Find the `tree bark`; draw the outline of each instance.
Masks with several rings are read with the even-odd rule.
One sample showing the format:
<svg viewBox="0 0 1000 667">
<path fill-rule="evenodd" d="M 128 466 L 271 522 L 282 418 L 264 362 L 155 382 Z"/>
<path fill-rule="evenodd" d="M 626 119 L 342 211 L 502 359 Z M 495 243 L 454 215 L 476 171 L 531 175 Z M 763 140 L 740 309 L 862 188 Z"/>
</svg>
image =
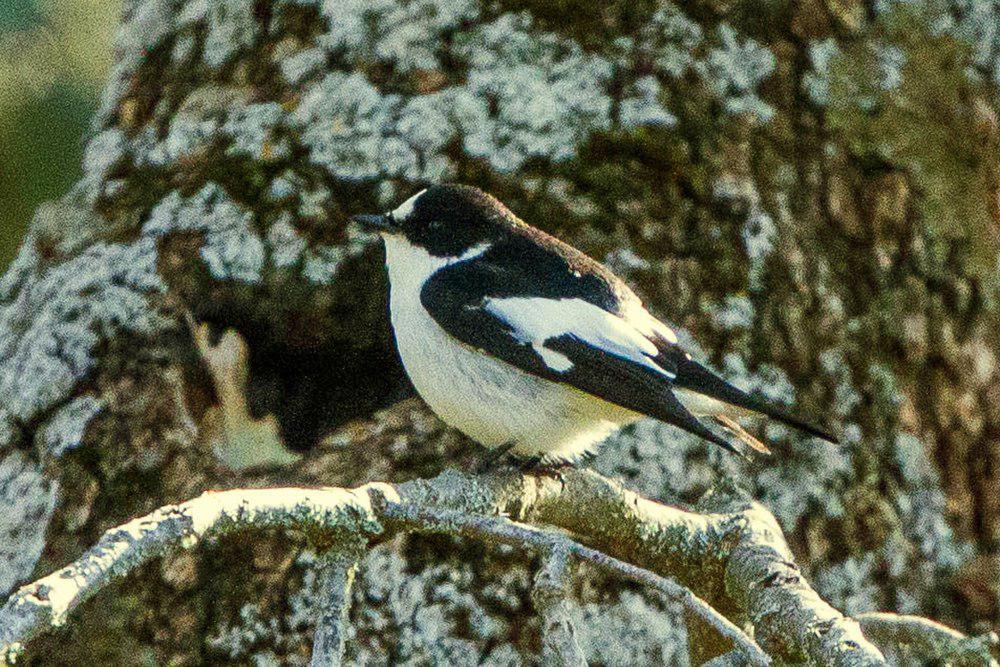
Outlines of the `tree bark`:
<svg viewBox="0 0 1000 667">
<path fill-rule="evenodd" d="M 392 345 L 378 245 L 345 225 L 350 214 L 388 208 L 428 182 L 456 179 L 489 189 L 526 219 L 602 259 L 631 282 L 654 311 L 703 344 L 694 350 L 734 380 L 824 419 L 845 436 L 843 448 L 826 447 L 773 426 L 761 432 L 777 455 L 745 466 L 667 427 L 646 422 L 606 443 L 594 466 L 651 498 L 692 502 L 713 485 L 742 484 L 773 512 L 807 578 L 827 601 L 848 614 L 877 610 L 919 613 L 977 633 L 1000 624 L 1000 493 L 996 283 L 990 249 L 997 239 L 997 74 L 982 26 L 997 23 L 992 6 L 852 6 L 810 2 L 787 5 L 620 3 L 382 1 L 373 4 L 311 0 L 134 0 L 125 3 L 114 65 L 87 143 L 82 179 L 62 200 L 40 207 L 18 258 L 0 282 L 0 589 L 6 590 L 70 563 L 113 526 L 210 489 L 400 482 L 467 467 L 478 452 L 414 400 Z M 229 535 L 212 548 L 168 556 L 85 605 L 74 638 L 41 639 L 32 655 L 45 662 L 194 664 L 210 660 L 308 662 L 312 644 L 313 552 L 307 540 L 277 535 Z M 401 537 L 367 555 L 358 569 L 345 659 L 502 664 L 538 658 L 542 627 L 531 602 L 535 560 L 449 536 Z M 599 577 L 576 587 L 580 649 L 594 663 L 686 661 L 683 610 Z M 269 467 L 232 470 L 262 452 Z M 597 642 L 597 636 L 630 636 L 631 642 Z"/>
</svg>

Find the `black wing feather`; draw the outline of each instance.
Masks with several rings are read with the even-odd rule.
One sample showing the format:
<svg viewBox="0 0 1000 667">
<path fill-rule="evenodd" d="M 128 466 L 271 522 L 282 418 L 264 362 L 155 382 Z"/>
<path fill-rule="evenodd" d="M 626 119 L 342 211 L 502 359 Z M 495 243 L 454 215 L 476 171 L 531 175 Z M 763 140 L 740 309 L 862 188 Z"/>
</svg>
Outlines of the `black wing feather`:
<svg viewBox="0 0 1000 667">
<path fill-rule="evenodd" d="M 759 413 L 834 444 L 838 444 L 838 439 L 828 431 L 793 415 L 784 408 L 761 396 L 746 392 L 728 382 L 701 364 L 694 360 L 677 345 L 661 339 L 657 339 L 653 341 L 661 353 L 656 359 L 657 363 L 668 364 L 676 375 L 672 383 L 676 386 L 696 392 L 735 406 Z"/>
<path fill-rule="evenodd" d="M 728 442 L 709 429 L 694 415 L 683 406 L 670 389 L 670 382 L 661 374 L 634 362 L 597 349 L 569 335 L 551 339 L 545 346 L 567 355 L 575 365 L 562 376 L 563 380 L 584 391 L 610 402 L 681 428 L 737 454 L 742 454 Z"/>
</svg>

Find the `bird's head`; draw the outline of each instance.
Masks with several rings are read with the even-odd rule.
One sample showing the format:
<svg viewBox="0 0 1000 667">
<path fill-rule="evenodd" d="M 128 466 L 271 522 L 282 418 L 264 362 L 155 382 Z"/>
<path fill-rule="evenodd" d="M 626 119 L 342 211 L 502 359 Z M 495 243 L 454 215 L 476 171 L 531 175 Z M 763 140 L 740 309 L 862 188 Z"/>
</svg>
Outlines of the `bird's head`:
<svg viewBox="0 0 1000 667">
<path fill-rule="evenodd" d="M 475 187 L 449 184 L 432 186 L 415 194 L 392 211 L 382 214 L 355 215 L 352 220 L 363 227 L 377 231 L 383 236 L 400 238 L 436 257 L 459 257 L 470 249 L 497 240 L 516 218 L 500 201 Z"/>
</svg>

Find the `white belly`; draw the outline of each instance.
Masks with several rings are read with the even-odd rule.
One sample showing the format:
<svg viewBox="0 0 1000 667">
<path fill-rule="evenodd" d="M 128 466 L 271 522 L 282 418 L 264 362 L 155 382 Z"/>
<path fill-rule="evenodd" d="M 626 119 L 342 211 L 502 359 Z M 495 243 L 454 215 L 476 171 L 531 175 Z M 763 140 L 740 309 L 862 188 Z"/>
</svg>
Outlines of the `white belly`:
<svg viewBox="0 0 1000 667">
<path fill-rule="evenodd" d="M 548 460 L 572 460 L 589 451 L 616 429 L 642 416 L 565 385 L 538 378 L 459 342 L 438 325 L 420 303 L 419 288 L 423 281 L 412 274 L 412 266 L 405 272 L 395 268 L 393 243 L 387 239 L 390 279 L 390 311 L 398 348 L 406 371 L 420 395 L 444 421 L 490 449 L 516 442 L 511 452 L 524 456 L 542 456 Z"/>
</svg>

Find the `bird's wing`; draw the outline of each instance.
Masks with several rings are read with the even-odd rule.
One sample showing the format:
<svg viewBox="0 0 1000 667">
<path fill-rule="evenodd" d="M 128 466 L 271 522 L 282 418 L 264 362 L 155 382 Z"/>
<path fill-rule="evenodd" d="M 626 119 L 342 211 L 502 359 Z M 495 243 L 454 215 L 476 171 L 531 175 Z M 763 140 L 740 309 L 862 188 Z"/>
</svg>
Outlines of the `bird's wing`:
<svg viewBox="0 0 1000 667">
<path fill-rule="evenodd" d="M 459 263 L 437 272 L 423 286 L 420 300 L 433 319 L 454 338 L 531 374 L 568 385 L 622 407 L 671 423 L 732 451 L 737 451 L 724 439 L 709 429 L 684 407 L 670 389 L 678 371 L 671 358 L 664 355 L 651 338 L 654 334 L 645 320 L 634 325 L 624 313 L 617 314 L 593 302 L 609 297 L 589 287 L 581 287 L 572 278 L 586 279 L 567 267 L 565 276 L 549 266 L 547 271 L 528 273 L 535 265 L 522 261 L 505 261 L 502 253 L 491 258 L 488 253 L 471 261 Z M 670 330 L 660 323 L 662 337 Z"/>
</svg>

